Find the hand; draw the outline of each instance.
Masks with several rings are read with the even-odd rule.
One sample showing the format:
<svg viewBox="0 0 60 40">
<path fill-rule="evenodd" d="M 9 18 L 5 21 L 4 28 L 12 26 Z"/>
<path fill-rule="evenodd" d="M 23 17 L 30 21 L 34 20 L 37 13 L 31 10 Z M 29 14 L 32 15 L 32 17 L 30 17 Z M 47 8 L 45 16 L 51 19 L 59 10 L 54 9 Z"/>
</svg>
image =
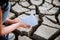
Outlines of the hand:
<svg viewBox="0 0 60 40">
<path fill-rule="evenodd" d="M 14 23 L 19 23 L 20 27 L 29 28 L 31 26 L 27 24 L 26 24 L 23 22 L 21 22 L 23 21 L 16 18 L 14 19 L 13 20 Z"/>
<path fill-rule="evenodd" d="M 24 23 L 20 20 L 16 18 L 12 20 L 10 19 L 6 19 L 5 23 L 8 24 L 12 24 L 19 23 L 20 27 L 29 28 L 31 26 L 29 25 Z"/>
<path fill-rule="evenodd" d="M 20 20 L 18 21 L 20 22 L 18 22 L 20 26 L 21 27 L 26 28 L 30 28 L 30 25 L 26 24 Z"/>
<path fill-rule="evenodd" d="M 4 23 L 7 24 L 11 24 L 9 25 L 17 23 L 20 21 L 16 18 L 12 20 L 7 18 Z"/>
</svg>

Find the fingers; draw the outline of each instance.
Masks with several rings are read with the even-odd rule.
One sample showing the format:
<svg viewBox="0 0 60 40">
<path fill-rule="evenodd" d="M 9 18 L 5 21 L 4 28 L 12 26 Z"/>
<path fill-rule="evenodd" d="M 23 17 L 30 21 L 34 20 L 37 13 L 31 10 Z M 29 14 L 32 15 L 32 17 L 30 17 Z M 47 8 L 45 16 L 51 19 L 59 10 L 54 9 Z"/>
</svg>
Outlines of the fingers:
<svg viewBox="0 0 60 40">
<path fill-rule="evenodd" d="M 26 28 L 30 28 L 30 25 L 26 24 L 21 20 L 18 19 L 18 21 L 21 25 L 21 27 Z"/>
<path fill-rule="evenodd" d="M 20 27 L 26 28 L 30 28 L 30 25 L 23 23 L 25 22 L 20 21 L 20 23 L 19 21 Z"/>
<path fill-rule="evenodd" d="M 24 24 L 23 27 L 26 28 L 30 28 L 30 25 L 26 24 Z"/>
<path fill-rule="evenodd" d="M 16 18 L 12 20 L 16 23 L 20 22 L 20 20 Z"/>
</svg>

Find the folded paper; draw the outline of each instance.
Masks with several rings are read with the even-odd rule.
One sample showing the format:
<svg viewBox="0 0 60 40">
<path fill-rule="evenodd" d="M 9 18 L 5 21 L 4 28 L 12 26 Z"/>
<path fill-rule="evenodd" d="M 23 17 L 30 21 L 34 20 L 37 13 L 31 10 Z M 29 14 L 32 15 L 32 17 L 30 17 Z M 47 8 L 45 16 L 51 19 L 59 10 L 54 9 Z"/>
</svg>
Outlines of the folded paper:
<svg viewBox="0 0 60 40">
<path fill-rule="evenodd" d="M 34 26 L 37 25 L 37 21 L 34 15 L 30 15 L 25 17 L 20 18 L 23 22 L 30 25 L 30 26 Z"/>
</svg>

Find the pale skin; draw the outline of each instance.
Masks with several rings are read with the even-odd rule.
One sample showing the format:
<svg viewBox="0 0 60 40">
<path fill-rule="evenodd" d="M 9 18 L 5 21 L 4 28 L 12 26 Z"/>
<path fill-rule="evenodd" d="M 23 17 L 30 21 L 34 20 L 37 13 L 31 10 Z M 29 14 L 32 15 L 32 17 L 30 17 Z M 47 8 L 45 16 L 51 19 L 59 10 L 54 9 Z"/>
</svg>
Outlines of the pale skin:
<svg viewBox="0 0 60 40">
<path fill-rule="evenodd" d="M 31 26 L 29 25 L 24 23 L 20 20 L 16 18 L 12 20 L 11 19 L 7 19 L 5 20 L 5 24 L 12 24 L 10 26 L 4 27 L 2 25 L 2 21 L 1 23 L 2 19 L 0 19 L 0 23 L 1 27 L 0 25 L 1 32 L 0 30 L 0 36 L 6 35 L 7 34 L 11 32 L 20 27 L 29 28 Z M 0 6 L 0 14 L 2 14 L 2 10 Z"/>
</svg>

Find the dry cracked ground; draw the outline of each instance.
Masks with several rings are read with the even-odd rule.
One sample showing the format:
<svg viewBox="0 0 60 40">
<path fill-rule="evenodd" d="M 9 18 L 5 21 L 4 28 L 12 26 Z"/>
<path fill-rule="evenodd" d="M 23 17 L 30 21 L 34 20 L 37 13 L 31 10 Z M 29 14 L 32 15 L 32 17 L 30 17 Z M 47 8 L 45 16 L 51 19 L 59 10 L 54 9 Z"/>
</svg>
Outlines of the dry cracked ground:
<svg viewBox="0 0 60 40">
<path fill-rule="evenodd" d="M 60 40 L 60 0 L 11 0 L 13 1 L 10 0 L 11 6 L 11 10 L 9 16 L 8 14 L 8 18 L 15 19 L 13 18 L 18 18 L 22 17 L 22 18 L 26 16 L 28 16 L 32 14 L 35 16 L 38 24 L 33 27 L 29 28 L 30 29 L 24 28 L 19 28 L 14 31 L 13 32 L 8 35 L 10 35 L 9 40 Z"/>
</svg>

